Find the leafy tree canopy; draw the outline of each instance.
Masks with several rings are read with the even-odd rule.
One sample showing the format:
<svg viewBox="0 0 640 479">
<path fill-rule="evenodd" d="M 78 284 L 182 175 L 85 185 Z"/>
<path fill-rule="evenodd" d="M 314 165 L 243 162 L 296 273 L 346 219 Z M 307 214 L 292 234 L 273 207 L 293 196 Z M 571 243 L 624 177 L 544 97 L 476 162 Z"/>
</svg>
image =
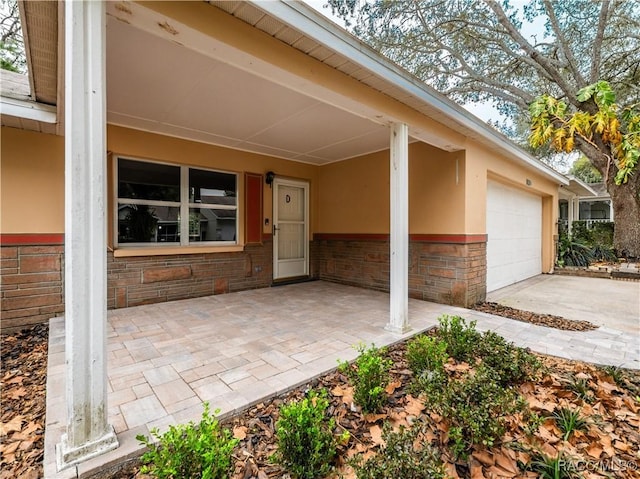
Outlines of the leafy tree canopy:
<svg viewBox="0 0 640 479">
<path fill-rule="evenodd" d="M 574 162 L 568 172 L 570 174 L 586 183 L 598 183 L 603 181 L 602 175 L 593 166 L 586 156 L 582 155 L 574 161 Z"/>
<path fill-rule="evenodd" d="M 591 0 L 533 0 L 520 7 L 521 2 L 482 0 L 408 0 L 388 1 L 328 0 L 333 12 L 343 17 L 357 36 L 385 55 L 457 102 L 491 102 L 504 115 L 512 119 L 506 132 L 525 140 L 528 105 L 543 93 L 566 100 L 578 109 L 577 91 L 600 80 L 606 80 L 617 93 L 620 104 L 637 103 L 640 99 L 640 2 L 620 0 L 598 2 Z"/>
<path fill-rule="evenodd" d="M 17 0 L 0 0 L 0 68 L 19 73 L 26 73 L 27 68 L 19 14 Z"/>
</svg>

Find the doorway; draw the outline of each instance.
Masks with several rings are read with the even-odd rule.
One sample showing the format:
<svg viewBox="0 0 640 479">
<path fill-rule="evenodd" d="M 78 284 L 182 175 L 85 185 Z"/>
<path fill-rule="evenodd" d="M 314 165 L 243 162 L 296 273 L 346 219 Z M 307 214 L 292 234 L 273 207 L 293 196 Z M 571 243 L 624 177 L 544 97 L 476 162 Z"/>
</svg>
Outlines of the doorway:
<svg viewBox="0 0 640 479">
<path fill-rule="evenodd" d="M 305 277 L 309 275 L 309 243 L 308 238 L 309 194 L 309 182 L 275 178 L 273 185 L 273 223 L 274 227 L 273 246 L 273 257 L 274 263 L 273 268 L 274 280 L 299 277 Z"/>
</svg>

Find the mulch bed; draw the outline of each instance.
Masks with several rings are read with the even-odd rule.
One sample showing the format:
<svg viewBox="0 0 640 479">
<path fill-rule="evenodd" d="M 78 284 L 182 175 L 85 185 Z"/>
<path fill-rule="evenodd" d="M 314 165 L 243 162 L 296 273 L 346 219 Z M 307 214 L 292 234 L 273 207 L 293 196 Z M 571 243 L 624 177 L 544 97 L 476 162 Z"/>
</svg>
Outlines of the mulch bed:
<svg viewBox="0 0 640 479">
<path fill-rule="evenodd" d="M 548 371 L 539 382 L 523 384 L 519 390 L 534 412 L 548 417 L 557 406 L 569 405 L 580 408 L 584 416 L 589 416 L 589 429 L 564 442 L 553 420 L 545 420 L 533 436 L 524 435 L 520 417 L 510 419 L 510 427 L 502 442 L 489 449 L 476 449 L 467 462 L 455 461 L 443 447 L 443 457 L 450 477 L 479 479 L 493 477 L 534 477 L 517 468 L 518 462 L 530 459 L 526 452 L 512 446 L 516 443 L 539 449 L 549 455 L 564 451 L 588 466 L 601 468 L 582 472 L 585 478 L 599 477 L 638 478 L 637 468 L 640 464 L 640 371 L 624 371 L 625 385 L 620 387 L 601 369 L 589 364 L 539 355 Z M 348 430 L 352 436 L 349 442 L 341 447 L 338 466 L 347 479 L 355 477 L 345 462 L 345 458 L 361 453 L 372 454 L 380 449 L 382 424 L 387 421 L 396 427 L 409 424 L 417 417 L 423 417 L 430 425 L 429 439 L 441 446 L 447 439 L 446 420 L 427 410 L 422 400 L 407 393 L 412 374 L 406 367 L 403 343 L 389 349 L 394 364 L 388 404 L 382 414 L 365 416 L 351 405 L 353 391 L 343 374 L 335 371 L 285 395 L 257 405 L 227 422 L 241 442 L 235 453 L 234 479 L 289 477 L 281 468 L 270 461 L 269 457 L 276 448 L 274 430 L 279 408 L 284 403 L 303 396 L 308 387 L 321 387 L 330 390 L 331 412 L 337 420 L 339 430 Z M 2 336 L 2 394 L 0 434 L 0 479 L 42 477 L 43 467 L 47 349 L 47 325 L 41 325 L 14 335 Z M 144 479 L 135 461 L 115 470 L 101 472 L 100 477 L 130 478 Z M 566 388 L 570 377 L 583 379 L 588 385 L 592 401 L 585 401 Z M 448 368 L 468 368 L 468 365 L 450 362 Z"/>
<path fill-rule="evenodd" d="M 44 455 L 44 435 L 46 400 L 46 384 L 48 341 L 48 325 L 42 324 L 13 335 L 1 336 L 1 347 L 2 373 L 1 377 L 2 397 L 0 415 L 0 450 L 1 454 L 0 465 L 0 479 L 10 478 L 33 479 L 42 477 L 43 472 L 42 463 Z"/>
<path fill-rule="evenodd" d="M 520 321 L 567 331 L 591 331 L 599 327 L 588 321 L 578 320 L 570 320 L 559 316 L 548 314 L 540 314 L 513 308 L 493 302 L 481 302 L 472 306 L 472 309 L 483 312 Z"/>
</svg>

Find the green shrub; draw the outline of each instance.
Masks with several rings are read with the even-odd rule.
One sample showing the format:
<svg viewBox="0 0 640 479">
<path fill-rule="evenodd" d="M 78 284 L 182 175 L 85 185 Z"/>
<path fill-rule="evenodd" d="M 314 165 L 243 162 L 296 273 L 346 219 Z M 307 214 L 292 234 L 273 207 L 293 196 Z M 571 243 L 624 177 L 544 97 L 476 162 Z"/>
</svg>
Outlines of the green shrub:
<svg viewBox="0 0 640 479">
<path fill-rule="evenodd" d="M 388 424 L 383 425 L 383 438 L 385 443 L 377 453 L 365 461 L 360 457 L 351 462 L 358 479 L 440 479 L 445 477 L 444 467 L 436 451 L 429 445 L 424 444 L 420 437 L 424 427 L 421 423 L 415 422 L 410 429 L 402 428 L 397 432 L 392 432 Z"/>
<path fill-rule="evenodd" d="M 594 239 L 593 236 L 592 230 L 588 228 L 586 221 L 582 220 L 577 220 L 572 222 L 572 232 L 573 240 L 578 243 L 586 245 L 590 245 Z"/>
<path fill-rule="evenodd" d="M 564 266 L 587 267 L 594 259 L 590 248 L 586 243 L 580 242 L 574 237 L 561 238 L 558 245 L 558 266 Z"/>
<path fill-rule="evenodd" d="M 617 257 L 612 247 L 601 244 L 595 244 L 591 250 L 591 254 L 596 262 L 597 261 L 609 262 L 613 262 L 617 261 Z"/>
<path fill-rule="evenodd" d="M 385 389 L 389 381 L 389 370 L 393 364 L 391 360 L 383 356 L 387 353 L 385 348 L 377 348 L 372 344 L 368 350 L 364 344 L 360 344 L 356 348 L 360 354 L 352 366 L 347 362 L 340 363 L 340 370 L 348 376 L 354 387 L 354 402 L 359 405 L 365 413 L 371 413 L 379 411 L 382 407 L 386 399 Z"/>
<path fill-rule="evenodd" d="M 325 390 L 317 394 L 311 390 L 304 399 L 281 406 L 279 419 L 276 424 L 276 433 L 278 448 L 272 459 L 283 466 L 295 477 L 303 479 L 311 479 L 325 476 L 331 471 L 336 452 L 337 441 L 333 434 L 336 420 L 327 417 L 326 411 L 329 404 Z"/>
<path fill-rule="evenodd" d="M 448 359 L 447 350 L 447 343 L 437 338 L 424 335 L 420 335 L 411 340 L 407 344 L 406 357 L 410 368 L 416 377 L 420 377 L 430 373 L 437 373 L 444 370 L 444 365 Z"/>
<path fill-rule="evenodd" d="M 475 372 L 471 371 L 460 379 L 450 380 L 446 386 L 438 390 L 433 390 L 425 396 L 429 406 L 448 421 L 450 426 L 449 433 L 450 447 L 455 457 L 466 458 L 471 447 L 477 445 L 491 447 L 504 435 L 506 416 L 524 409 L 524 403 L 514 391 L 501 385 L 496 373 L 481 363 L 476 368 Z"/>
<path fill-rule="evenodd" d="M 453 316 L 443 315 L 438 318 L 439 326 L 436 336 L 446 343 L 447 347 L 447 353 L 452 357 L 458 361 L 465 361 L 470 362 L 473 358 L 480 343 L 481 335 L 475 328 L 477 321 L 472 321 L 467 325 L 466 320 L 458 316 Z"/>
<path fill-rule="evenodd" d="M 593 224 L 592 233 L 591 232 L 593 244 L 598 244 L 602 245 L 606 247 L 613 247 L 613 239 L 615 227 L 615 222 L 600 222 Z"/>
<path fill-rule="evenodd" d="M 151 429 L 151 435 L 157 439 L 157 444 L 150 438 L 140 434 L 135 438 L 149 449 L 142 457 L 143 466 L 141 471 L 162 479 L 190 479 L 194 478 L 211 479 L 223 479 L 229 477 L 232 465 L 232 452 L 238 442 L 228 429 L 221 428 L 215 416 L 210 414 L 208 403 L 204 403 L 204 410 L 201 421 L 198 425 L 191 422 L 185 425 L 170 426 L 168 431 L 160 435 L 157 429 Z"/>
<path fill-rule="evenodd" d="M 540 370 L 541 366 L 540 362 L 534 355 L 522 348 L 517 347 L 512 343 L 507 341 L 503 337 L 492 331 L 487 331 L 482 336 L 482 340 L 478 352 L 479 355 L 482 359 L 484 365 L 492 369 L 496 374 L 500 383 L 504 386 L 511 385 L 516 385 L 535 378 Z"/>
</svg>

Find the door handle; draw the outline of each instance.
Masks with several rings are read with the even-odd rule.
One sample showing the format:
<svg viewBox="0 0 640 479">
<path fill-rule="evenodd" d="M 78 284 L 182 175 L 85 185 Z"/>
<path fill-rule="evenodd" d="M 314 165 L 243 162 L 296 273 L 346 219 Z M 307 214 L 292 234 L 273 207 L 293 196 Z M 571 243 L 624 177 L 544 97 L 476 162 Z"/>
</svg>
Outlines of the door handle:
<svg viewBox="0 0 640 479">
<path fill-rule="evenodd" d="M 273 228 L 273 234 L 275 235 L 276 233 L 280 228 L 276 225 L 274 223 Z"/>
</svg>

